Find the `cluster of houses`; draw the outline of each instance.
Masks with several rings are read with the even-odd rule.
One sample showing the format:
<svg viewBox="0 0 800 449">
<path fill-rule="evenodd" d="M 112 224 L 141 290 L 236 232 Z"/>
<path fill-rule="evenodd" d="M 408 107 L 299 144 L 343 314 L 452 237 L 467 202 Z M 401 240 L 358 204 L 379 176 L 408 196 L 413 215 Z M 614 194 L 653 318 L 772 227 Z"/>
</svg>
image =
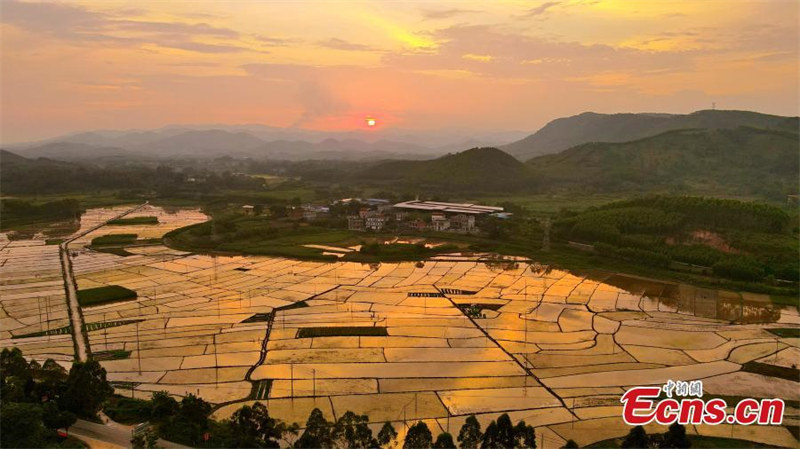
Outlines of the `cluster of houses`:
<svg viewBox="0 0 800 449">
<path fill-rule="evenodd" d="M 382 231 L 392 219 L 398 230 L 419 231 L 429 230 L 468 233 L 477 232 L 476 221 L 476 216 L 484 214 L 499 214 L 503 212 L 503 208 L 471 204 L 413 200 L 392 205 L 388 203 L 362 207 L 358 215 L 348 216 L 348 229 L 359 231 Z"/>
<path fill-rule="evenodd" d="M 502 218 L 508 218 L 509 214 L 504 212 L 502 207 L 487 206 L 469 203 L 455 203 L 415 200 L 392 204 L 388 200 L 372 198 L 365 199 L 347 198 L 337 202 L 341 204 L 356 202 L 362 206 L 356 215 L 348 215 L 347 220 L 348 229 L 356 231 L 382 231 L 391 224 L 393 229 L 403 231 L 445 231 L 463 233 L 477 233 L 476 216 L 487 214 Z M 289 219 L 311 221 L 328 216 L 330 207 L 305 204 L 291 208 L 286 212 Z M 242 207 L 245 214 L 259 214 L 254 206 L 246 205 Z"/>
</svg>

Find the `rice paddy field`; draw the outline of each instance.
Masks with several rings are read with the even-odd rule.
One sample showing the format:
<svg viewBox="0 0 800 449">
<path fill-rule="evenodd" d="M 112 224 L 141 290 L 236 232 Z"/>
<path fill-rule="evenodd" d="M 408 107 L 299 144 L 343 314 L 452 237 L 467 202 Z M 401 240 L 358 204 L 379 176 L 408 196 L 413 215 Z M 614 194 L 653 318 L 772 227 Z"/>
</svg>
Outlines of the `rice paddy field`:
<svg viewBox="0 0 800 449">
<path fill-rule="evenodd" d="M 376 426 L 391 420 L 399 431 L 422 419 L 434 430 L 456 433 L 467 416 L 475 414 L 484 427 L 503 412 L 536 427 L 538 447 L 560 447 L 569 438 L 582 445 L 625 435 L 629 429 L 621 419 L 620 395 L 630 386 L 663 384 L 668 380 L 704 380 L 705 395 L 779 397 L 787 401 L 784 426 L 694 426 L 686 429 L 693 434 L 736 438 L 781 447 L 797 447 L 798 441 L 787 426 L 800 425 L 799 382 L 741 370 L 748 361 L 791 368 L 800 362 L 800 340 L 795 333 L 770 329 L 800 329 L 797 308 L 776 306 L 760 295 L 692 288 L 610 274 L 579 275 L 517 260 L 501 264 L 485 262 L 485 255 L 448 254 L 420 262 L 372 264 L 300 261 L 284 258 L 247 256 L 217 257 L 187 253 L 156 244 L 126 246 L 127 257 L 86 248 L 94 238 L 110 234 L 136 234 L 139 239 L 157 239 L 170 230 L 207 220 L 198 210 L 167 211 L 147 205 L 125 217 L 158 216 L 158 223 L 102 226 L 68 244 L 78 290 L 118 286 L 137 292 L 133 299 L 80 308 L 91 353 L 101 361 L 119 394 L 144 398 L 161 389 L 179 397 L 192 392 L 215 404 L 214 418 L 226 418 L 242 405 L 260 401 L 268 406 L 271 416 L 303 424 L 313 408 L 320 408 L 329 420 L 349 410 L 368 415 Z M 0 240 L 0 347 L 18 346 L 26 356 L 41 361 L 50 357 L 68 366 L 75 354 L 57 245 L 46 245 L 44 240 Z M 89 210 L 81 221 L 83 232 L 120 214 L 125 208 Z"/>
</svg>

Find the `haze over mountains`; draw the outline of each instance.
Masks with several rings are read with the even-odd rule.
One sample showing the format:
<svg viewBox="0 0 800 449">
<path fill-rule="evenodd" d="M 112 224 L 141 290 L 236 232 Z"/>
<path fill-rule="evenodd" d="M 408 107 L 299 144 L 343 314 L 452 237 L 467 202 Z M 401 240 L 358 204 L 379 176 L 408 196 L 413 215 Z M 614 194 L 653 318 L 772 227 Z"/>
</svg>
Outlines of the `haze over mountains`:
<svg viewBox="0 0 800 449">
<path fill-rule="evenodd" d="M 343 132 L 326 132 L 268 127 L 263 125 L 192 125 L 179 127 L 171 126 L 156 130 L 113 131 L 95 131 L 68 135 L 45 141 L 11 145 L 7 149 L 29 157 L 44 157 L 71 160 L 123 157 L 136 158 L 181 157 L 215 157 L 224 156 L 266 158 L 276 160 L 332 159 L 350 160 L 372 160 L 392 158 L 407 158 L 411 159 L 430 158 L 476 146 L 498 145 L 516 140 L 526 134 L 518 131 L 483 132 L 475 134 L 463 129 L 449 129 L 438 131 L 379 130 Z"/>
<path fill-rule="evenodd" d="M 522 161 L 541 155 L 557 153 L 576 146 L 591 142 L 620 143 L 657 135 L 666 131 L 681 129 L 731 129 L 741 126 L 774 130 L 798 131 L 798 118 L 777 116 L 745 111 L 705 110 L 686 115 L 666 114 L 601 114 L 589 112 L 552 121 L 536 132 L 526 137 L 520 132 L 478 132 L 461 129 L 449 129 L 438 131 L 412 131 L 389 129 L 343 132 L 326 132 L 272 127 L 261 125 L 208 125 L 170 126 L 155 130 L 113 131 L 96 131 L 74 134 L 40 142 L 13 145 L 4 147 L 26 157 L 43 157 L 65 160 L 103 160 L 125 158 L 213 157 L 226 156 L 295 161 L 311 159 L 333 160 L 430 159 L 476 147 L 497 147 Z"/>
<path fill-rule="evenodd" d="M 330 139 L 315 142 L 282 140 L 266 141 L 246 131 L 168 129 L 157 131 L 125 133 L 87 133 L 71 137 L 79 142 L 58 141 L 14 151 L 28 160 L 3 152 L 3 170 L 8 174 L 9 165 L 51 170 L 64 169 L 52 165 L 57 161 L 70 161 L 81 164 L 106 160 L 112 168 L 117 159 L 128 162 L 137 158 L 247 156 L 259 161 L 261 171 L 272 166 L 264 160 L 307 161 L 284 164 L 282 170 L 310 181 L 356 185 L 399 186 L 416 191 L 469 193 L 474 192 L 523 192 L 565 190 L 597 192 L 664 190 L 675 192 L 715 192 L 724 194 L 755 195 L 779 199 L 790 193 L 796 193 L 800 167 L 798 163 L 798 118 L 775 116 L 743 111 L 700 111 L 689 115 L 643 114 L 621 114 L 607 115 L 591 113 L 555 120 L 536 133 L 502 148 L 477 147 L 450 152 L 407 142 L 382 140 Z M 545 153 L 526 160 L 526 154 Z M 514 151 L 517 158 L 505 151 Z"/>
</svg>

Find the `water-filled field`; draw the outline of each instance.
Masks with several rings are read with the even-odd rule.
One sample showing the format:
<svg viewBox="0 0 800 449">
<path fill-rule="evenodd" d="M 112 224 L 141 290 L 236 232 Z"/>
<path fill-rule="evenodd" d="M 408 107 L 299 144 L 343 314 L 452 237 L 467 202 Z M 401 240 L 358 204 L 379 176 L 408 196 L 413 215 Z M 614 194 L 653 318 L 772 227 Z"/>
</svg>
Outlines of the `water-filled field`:
<svg viewBox="0 0 800 449">
<path fill-rule="evenodd" d="M 800 327 L 797 309 L 774 307 L 766 297 L 650 281 L 609 273 L 578 275 L 521 261 L 485 263 L 480 255 L 441 255 L 423 262 L 369 264 L 308 262 L 274 257 L 217 257 L 180 252 L 150 241 L 171 230 L 207 219 L 197 210 L 166 211 L 149 205 L 128 216 L 157 216 L 159 223 L 103 226 L 69 244 L 78 290 L 117 285 L 135 291 L 137 296 L 81 309 L 91 351 L 102 363 L 120 394 L 144 398 L 161 389 L 178 396 L 194 393 L 219 406 L 213 416 L 224 419 L 243 404 L 266 402 L 272 416 L 302 424 L 315 406 L 331 420 L 350 410 L 368 415 L 373 423 L 392 421 L 399 430 L 419 419 L 443 431 L 457 432 L 467 415 L 476 414 L 484 426 L 503 412 L 536 426 L 541 447 L 559 447 L 569 438 L 582 445 L 627 433 L 618 399 L 628 386 L 660 385 L 669 380 L 704 380 L 706 394 L 782 398 L 789 401 L 785 424 L 797 425 L 800 390 L 797 382 L 741 370 L 746 362 L 790 367 L 800 362 L 800 338 L 780 337 L 768 329 Z M 68 366 L 75 354 L 57 245 L 46 245 L 44 239 L 0 242 L 1 347 L 17 346 L 27 356 L 41 361 L 50 357 Z M 796 446 L 796 440 L 785 426 L 721 427 L 689 427 L 688 432 L 739 438 L 780 446 Z M 94 238 L 110 234 L 136 234 L 141 243 L 125 247 L 125 256 L 85 248 Z M 124 208 L 89 210 L 80 226 L 84 231 L 119 214 Z"/>
</svg>

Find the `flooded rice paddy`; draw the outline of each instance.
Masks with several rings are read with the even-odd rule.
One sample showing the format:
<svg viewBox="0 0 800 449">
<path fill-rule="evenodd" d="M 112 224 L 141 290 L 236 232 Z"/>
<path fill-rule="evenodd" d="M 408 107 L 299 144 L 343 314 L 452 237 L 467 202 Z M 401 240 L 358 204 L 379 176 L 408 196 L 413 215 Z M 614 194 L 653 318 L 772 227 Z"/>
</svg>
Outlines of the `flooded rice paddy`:
<svg viewBox="0 0 800 449">
<path fill-rule="evenodd" d="M 91 351 L 96 355 L 115 350 L 130 351 L 128 358 L 102 361 L 119 394 L 145 398 L 162 389 L 178 397 L 192 392 L 217 405 L 213 416 L 224 419 L 243 404 L 267 402 L 272 416 L 302 424 L 315 406 L 332 420 L 349 410 L 368 415 L 373 423 L 392 421 L 399 430 L 420 419 L 436 430 L 457 432 L 467 415 L 476 414 L 484 426 L 503 412 L 537 427 L 538 447 L 560 447 L 569 438 L 582 445 L 628 433 L 621 417 L 620 395 L 630 386 L 663 384 L 668 380 L 704 380 L 706 394 L 800 399 L 799 383 L 740 370 L 749 360 L 789 367 L 800 361 L 800 339 L 778 337 L 766 329 L 800 326 L 797 309 L 772 305 L 766 297 L 657 282 L 611 273 L 574 274 L 523 262 L 485 263 L 479 255 L 452 254 L 419 263 L 321 263 L 262 256 L 216 257 L 186 253 L 158 245 L 129 246 L 127 257 L 83 248 L 98 235 L 132 233 L 143 239 L 160 237 L 171 230 L 207 219 L 197 210 L 166 211 L 148 205 L 130 216 L 158 216 L 159 225 L 104 226 L 69 245 L 79 289 L 118 285 L 137 291 L 138 299 L 82 309 Z M 68 366 L 75 354 L 71 334 L 49 332 L 69 325 L 57 245 L 46 245 L 44 240 L 0 241 L 0 347 L 18 346 L 26 356 L 42 361 L 50 357 Z M 690 427 L 689 433 L 734 437 L 780 446 L 796 447 L 797 441 L 784 426 L 751 427 L 721 425 Z M 90 210 L 82 219 L 84 230 L 119 213 L 124 208 Z M 798 409 L 788 406 L 786 424 L 797 425 Z M 463 312 L 474 303 L 479 314 Z"/>
</svg>

